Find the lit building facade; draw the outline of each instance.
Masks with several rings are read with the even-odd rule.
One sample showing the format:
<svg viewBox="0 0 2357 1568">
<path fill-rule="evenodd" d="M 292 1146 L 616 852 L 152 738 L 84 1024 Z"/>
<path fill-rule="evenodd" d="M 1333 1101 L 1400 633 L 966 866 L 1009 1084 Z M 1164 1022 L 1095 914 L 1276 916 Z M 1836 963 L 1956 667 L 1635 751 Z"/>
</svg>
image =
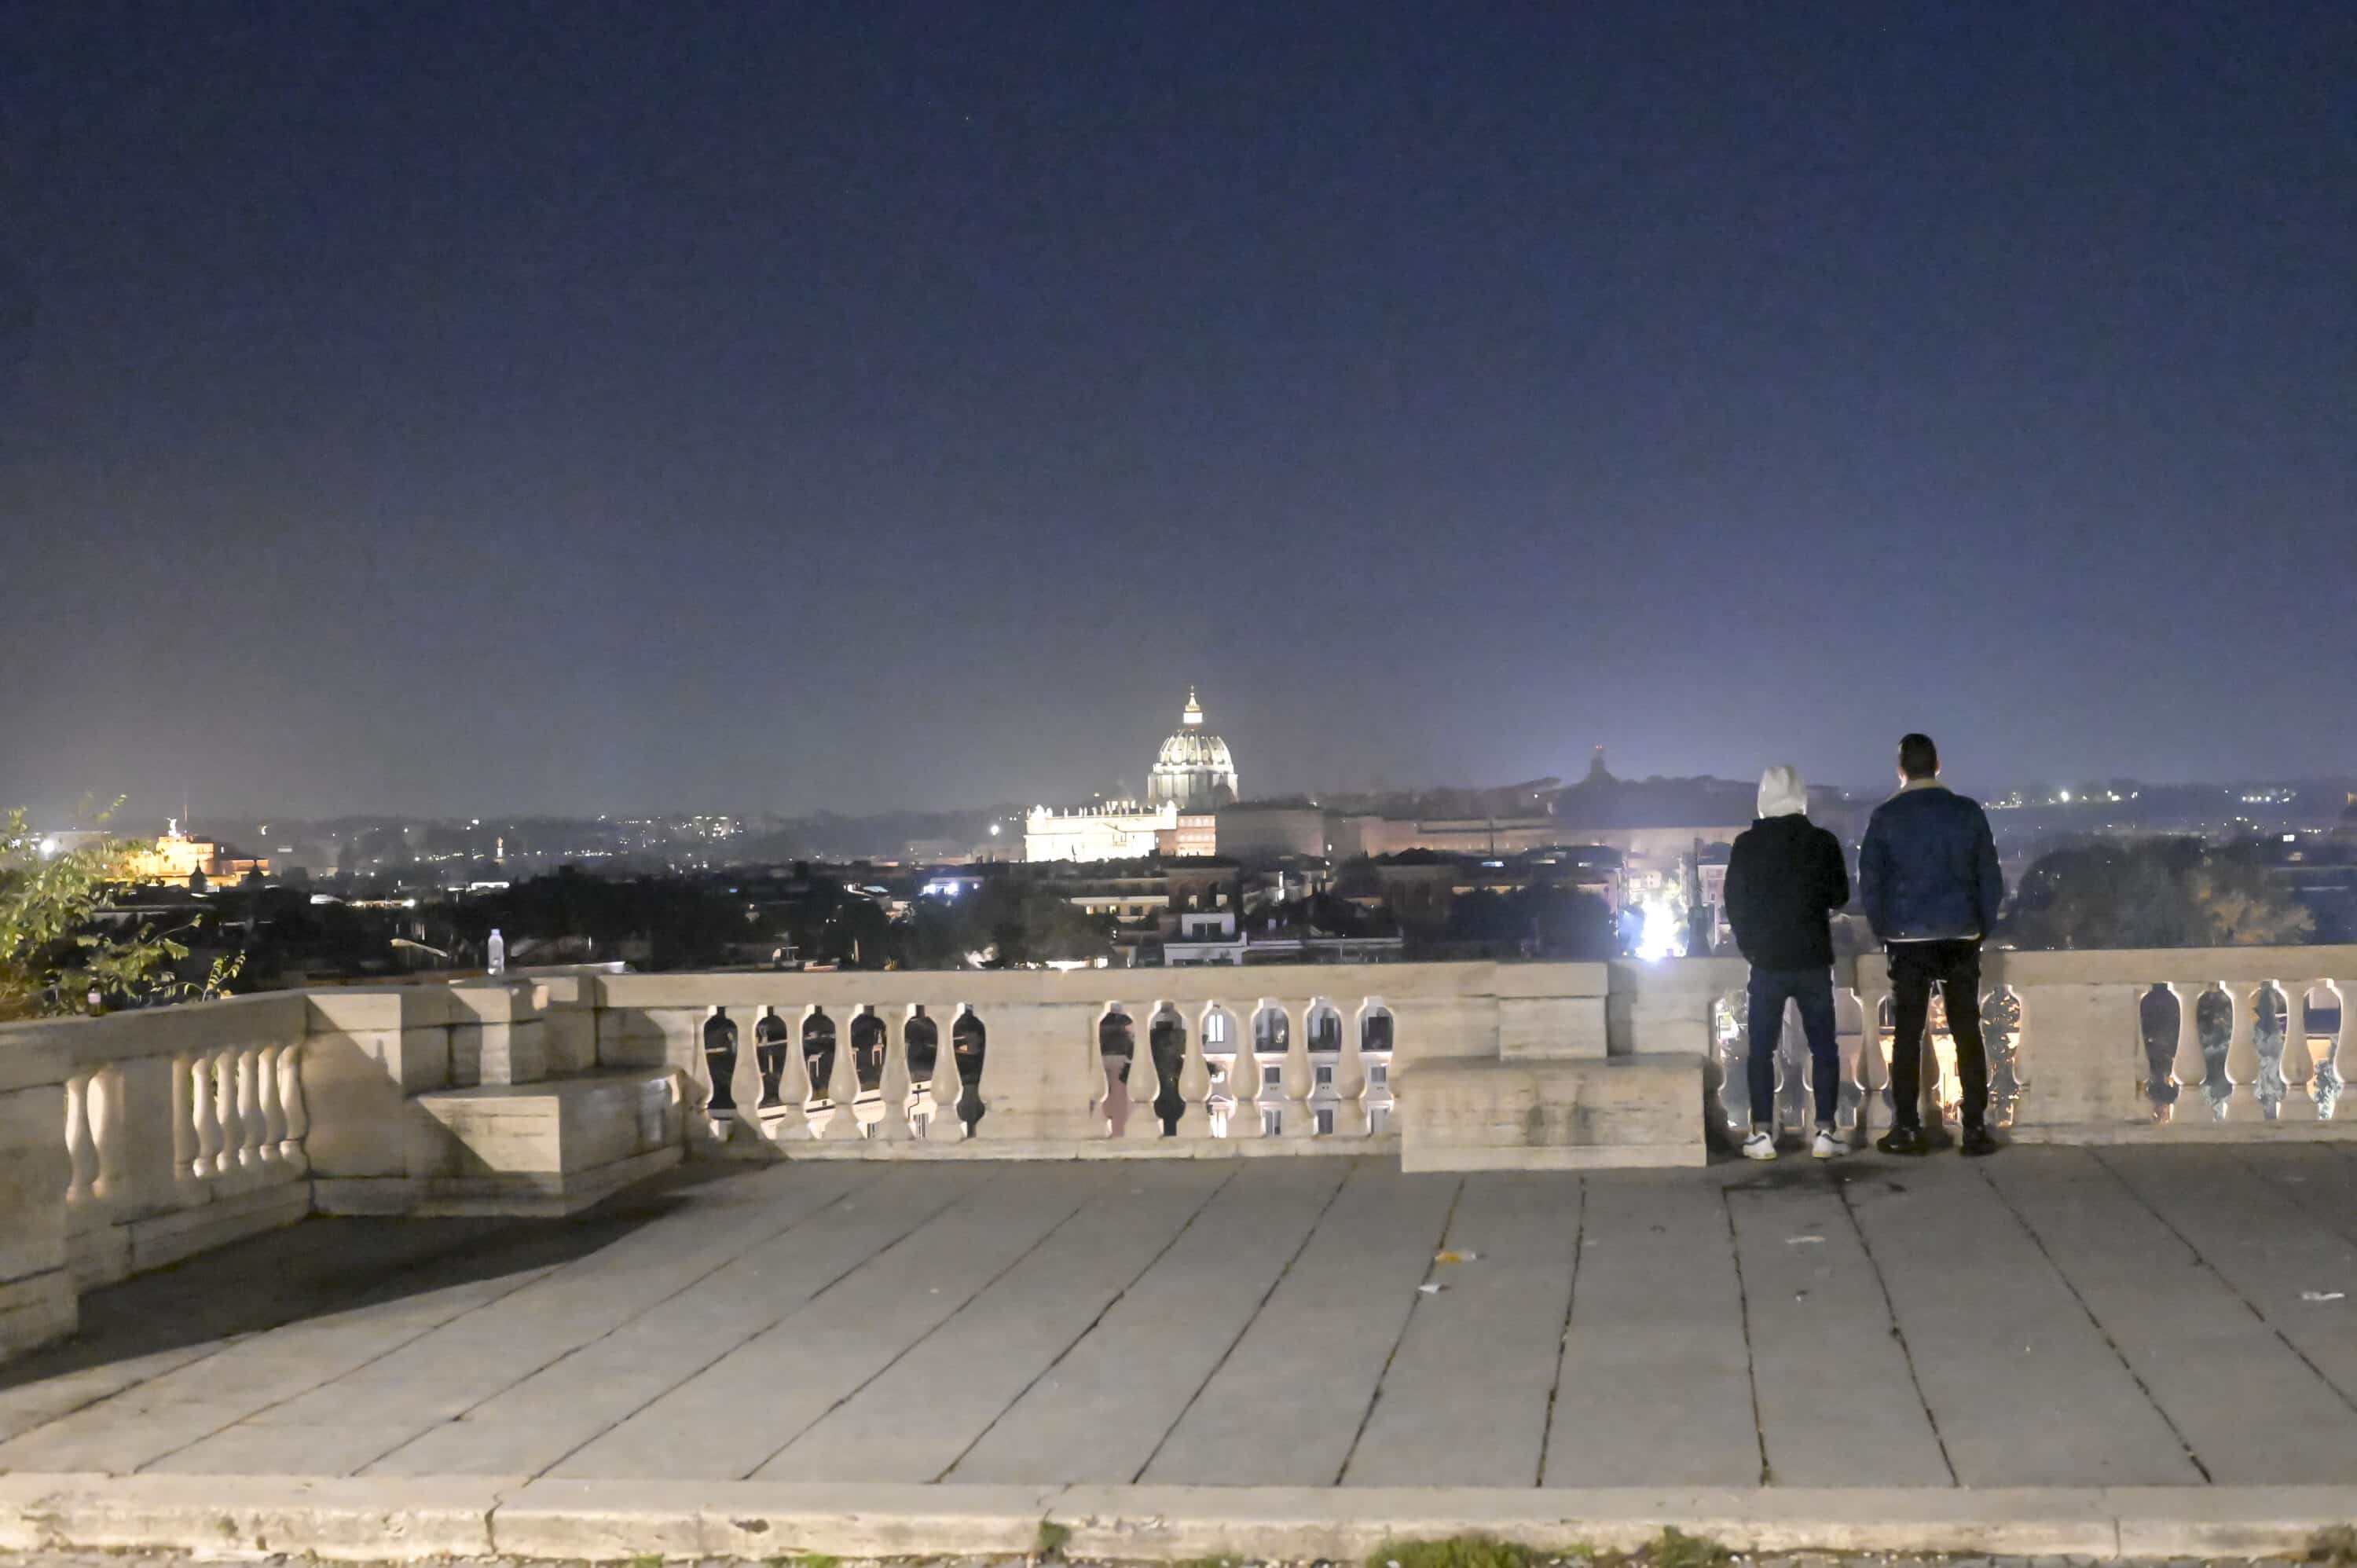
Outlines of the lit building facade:
<svg viewBox="0 0 2357 1568">
<path fill-rule="evenodd" d="M 1226 741 L 1204 728 L 1204 713 L 1191 687 L 1178 729 L 1163 742 L 1150 773 L 1146 801 L 1122 800 L 1070 810 L 1036 807 L 1026 818 L 1024 856 L 1027 861 L 1096 861 L 1165 856 L 1206 857 L 1217 854 L 1217 810 L 1236 800 L 1239 778 Z"/>
<path fill-rule="evenodd" d="M 232 850 L 185 832 L 177 818 L 168 824 L 167 832 L 125 858 L 125 871 L 131 880 L 145 884 L 190 883 L 199 875 L 213 882 L 232 883 L 251 875 L 268 875 L 272 865 L 268 858 L 239 855 Z"/>
<path fill-rule="evenodd" d="M 1084 862 L 1144 858 L 1157 854 L 1161 834 L 1177 832 L 1179 813 L 1175 804 L 1148 809 L 1134 801 L 1114 801 L 1065 811 L 1037 806 L 1027 817 L 1025 827 L 1025 859 L 1028 862 L 1067 861 Z"/>
</svg>

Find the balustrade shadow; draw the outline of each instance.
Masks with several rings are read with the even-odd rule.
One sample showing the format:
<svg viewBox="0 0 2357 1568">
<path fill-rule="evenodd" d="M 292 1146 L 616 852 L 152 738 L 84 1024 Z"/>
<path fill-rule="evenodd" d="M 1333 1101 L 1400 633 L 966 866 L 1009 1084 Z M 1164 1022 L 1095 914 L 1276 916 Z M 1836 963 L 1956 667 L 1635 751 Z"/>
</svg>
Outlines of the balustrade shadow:
<svg viewBox="0 0 2357 1568">
<path fill-rule="evenodd" d="M 121 1362 L 264 1333 L 302 1321 L 382 1305 L 447 1288 L 560 1266 L 582 1260 L 694 1202 L 688 1189 L 743 1176 L 718 1166 L 684 1166 L 566 1219 L 316 1217 L 81 1294 L 79 1330 L 72 1338 L 0 1364 L 0 1391 Z"/>
</svg>

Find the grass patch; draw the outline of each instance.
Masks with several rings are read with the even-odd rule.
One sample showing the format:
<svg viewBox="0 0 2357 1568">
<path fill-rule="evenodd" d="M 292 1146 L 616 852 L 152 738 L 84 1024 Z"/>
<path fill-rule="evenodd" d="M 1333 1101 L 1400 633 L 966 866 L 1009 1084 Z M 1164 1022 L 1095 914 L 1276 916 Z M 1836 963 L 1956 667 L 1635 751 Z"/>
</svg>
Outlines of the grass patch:
<svg viewBox="0 0 2357 1568">
<path fill-rule="evenodd" d="M 2309 1540 L 2307 1554 L 2308 1562 L 2325 1565 L 2329 1568 L 2357 1568 L 2357 1527 L 2343 1525 L 2320 1530 Z"/>
<path fill-rule="evenodd" d="M 630 1559 L 630 1568 L 662 1568 L 664 1559 L 659 1554 L 642 1554 Z"/>
<path fill-rule="evenodd" d="M 1730 1562 L 1732 1554 L 1721 1544 L 1707 1538 L 1686 1535 L 1674 1528 L 1665 1528 L 1660 1537 L 1647 1548 L 1647 1554 L 1655 1568 L 1722 1568 Z"/>
<path fill-rule="evenodd" d="M 1371 1554 L 1365 1568 L 1531 1568 L 1535 1555 L 1526 1547 L 1488 1536 L 1469 1535 L 1436 1540 L 1405 1541 L 1392 1544 Z"/>
<path fill-rule="evenodd" d="M 1042 1520 L 1038 1528 L 1032 1556 L 1043 1561 L 1060 1560 L 1071 1539 L 1071 1531 L 1068 1527 L 1050 1520 Z"/>
</svg>

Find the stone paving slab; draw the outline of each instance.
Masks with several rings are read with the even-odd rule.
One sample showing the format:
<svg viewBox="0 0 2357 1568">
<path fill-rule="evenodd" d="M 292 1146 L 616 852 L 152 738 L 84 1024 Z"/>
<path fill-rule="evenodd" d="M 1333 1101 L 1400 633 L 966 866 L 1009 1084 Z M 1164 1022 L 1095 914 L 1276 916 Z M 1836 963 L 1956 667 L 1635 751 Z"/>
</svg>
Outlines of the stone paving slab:
<svg viewBox="0 0 2357 1568">
<path fill-rule="evenodd" d="M 1608 1487 L 1663 1483 L 1743 1487 L 1760 1483 L 1764 1465 L 1750 1375 L 1743 1302 L 1722 1184 L 1684 1175 L 1642 1173 L 1612 1179 L 1587 1179 L 1577 1286 L 1563 1348 L 1543 1464 L 1545 1485 Z"/>
<path fill-rule="evenodd" d="M 1557 1363 L 1571 1306 L 1581 1225 L 1579 1186 L 1547 1175 L 1479 1173 L 1466 1176 L 1443 1246 L 1458 1262 L 1435 1263 L 1428 1282 L 1444 1288 L 1417 1299 L 1342 1480 L 1351 1486 L 1488 1486 L 1535 1480 L 1554 1391 L 1554 1380 L 1532 1373 Z"/>
<path fill-rule="evenodd" d="M 1995 1160 L 1851 1158 L 1674 1172 L 1403 1175 L 1390 1159 L 791 1165 L 682 1176 L 566 1222 L 317 1220 L 91 1294 L 82 1339 L 0 1369 L 1 1475 L 113 1473 L 169 1486 L 347 1478 L 466 1487 L 471 1481 L 781 1487 L 1102 1487 L 1127 1519 L 1140 1487 L 1335 1494 L 1335 1515 L 1397 1489 L 1791 1498 L 1827 1488 L 1936 1501 L 2021 1487 L 2224 1501 L 2259 1486 L 2357 1487 L 2357 1153 L 2335 1145 L 2010 1149 Z"/>
</svg>

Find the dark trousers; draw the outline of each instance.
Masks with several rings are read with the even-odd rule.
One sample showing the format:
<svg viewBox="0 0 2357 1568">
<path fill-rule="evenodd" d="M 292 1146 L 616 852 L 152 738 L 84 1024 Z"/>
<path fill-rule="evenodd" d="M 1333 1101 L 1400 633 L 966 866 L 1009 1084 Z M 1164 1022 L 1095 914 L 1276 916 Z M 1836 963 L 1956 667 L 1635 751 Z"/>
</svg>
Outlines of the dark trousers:
<svg viewBox="0 0 2357 1568">
<path fill-rule="evenodd" d="M 1797 1002 L 1811 1058 L 1817 1122 L 1829 1124 L 1835 1120 L 1839 1089 L 1839 1066 L 1830 970 L 1781 971 L 1752 968 L 1748 989 L 1749 1058 L 1747 1070 L 1753 1125 L 1773 1126 L 1775 1063 L 1787 999 Z"/>
<path fill-rule="evenodd" d="M 1962 1088 L 1961 1118 L 1967 1128 L 1984 1124 L 1988 1097 L 1988 1075 L 1980 1015 L 1980 950 L 1977 939 L 1891 943 L 1887 947 L 1893 993 L 1894 1032 L 1890 1073 L 1894 1125 L 1919 1128 L 1921 1070 L 1932 987 L 1936 982 L 1942 989 Z"/>
</svg>

